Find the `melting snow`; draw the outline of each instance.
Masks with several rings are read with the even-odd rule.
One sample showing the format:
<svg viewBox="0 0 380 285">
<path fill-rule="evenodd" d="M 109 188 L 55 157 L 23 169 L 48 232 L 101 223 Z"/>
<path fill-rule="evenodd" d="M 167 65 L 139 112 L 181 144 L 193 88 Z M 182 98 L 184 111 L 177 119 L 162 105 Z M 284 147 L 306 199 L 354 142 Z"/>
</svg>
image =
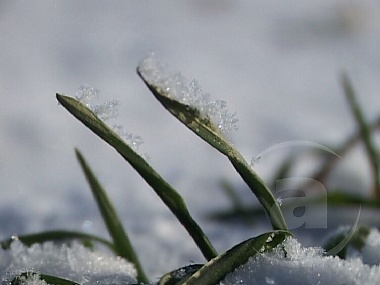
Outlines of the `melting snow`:
<svg viewBox="0 0 380 285">
<path fill-rule="evenodd" d="M 227 132 L 238 129 L 237 122 L 236 113 L 229 113 L 226 107 L 227 105 L 225 100 L 219 100 L 211 101 L 209 93 L 205 93 L 201 88 L 199 84 L 196 80 L 188 81 L 181 73 L 168 71 L 168 68 L 156 59 L 153 54 L 140 62 L 138 69 L 140 73 L 149 84 L 159 88 L 166 93 L 167 96 L 187 105 L 191 106 L 199 110 L 202 116 L 208 116 L 212 121 L 216 123 L 221 132 Z"/>
</svg>

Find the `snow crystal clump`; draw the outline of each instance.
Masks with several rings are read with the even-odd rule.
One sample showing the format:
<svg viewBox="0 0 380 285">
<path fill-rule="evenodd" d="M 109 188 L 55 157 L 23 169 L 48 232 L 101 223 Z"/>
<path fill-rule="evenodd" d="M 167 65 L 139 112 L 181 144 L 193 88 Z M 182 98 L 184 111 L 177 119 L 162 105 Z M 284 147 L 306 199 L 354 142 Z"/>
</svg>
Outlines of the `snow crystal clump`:
<svg viewBox="0 0 380 285">
<path fill-rule="evenodd" d="M 359 258 L 344 260 L 337 257 L 329 256 L 324 256 L 322 248 L 302 247 L 296 239 L 289 237 L 284 242 L 271 252 L 257 255 L 253 257 L 244 265 L 240 267 L 234 272 L 226 276 L 225 280 L 219 284 L 224 285 L 239 285 L 243 284 L 247 285 L 264 284 L 286 285 L 290 284 L 295 285 L 321 285 L 342 284 L 351 285 L 358 284 L 374 285 L 379 284 L 380 276 L 380 270 L 379 265 L 373 266 L 366 264 Z M 380 246 L 379 237 L 377 235 L 377 246 Z"/>
<path fill-rule="evenodd" d="M 106 121 L 117 117 L 119 112 L 118 109 L 119 102 L 117 100 L 107 101 L 103 103 L 97 104 L 95 103 L 99 98 L 99 91 L 96 89 L 87 85 L 82 85 L 76 95 L 76 99 L 83 104 L 92 111 L 93 111 L 95 115 L 103 121 Z M 138 150 L 143 141 L 141 137 L 133 134 L 124 129 L 124 127 L 120 125 L 114 124 L 112 127 L 114 131 L 128 143 L 133 149 Z"/>
<path fill-rule="evenodd" d="M 114 118 L 118 117 L 118 108 L 119 102 L 115 100 L 109 102 L 105 102 L 100 104 L 95 104 L 96 100 L 100 99 L 99 98 L 99 91 L 96 89 L 87 85 L 82 85 L 79 90 L 76 94 L 76 99 L 83 104 L 88 108 L 94 112 L 101 120 L 105 121 Z"/>
<path fill-rule="evenodd" d="M 139 65 L 138 70 L 146 82 L 162 90 L 168 97 L 195 108 L 200 112 L 201 116 L 208 117 L 217 124 L 218 128 L 221 132 L 227 132 L 238 129 L 237 123 L 236 112 L 231 114 L 226 108 L 226 101 L 220 100 L 211 101 L 209 93 L 205 93 L 201 88 L 199 84 L 196 80 L 188 81 L 182 74 L 170 71 L 152 55 L 141 61 Z"/>
<path fill-rule="evenodd" d="M 74 243 L 69 247 L 66 245 L 56 245 L 51 242 L 47 242 L 41 245 L 36 243 L 30 247 L 26 247 L 20 241 L 16 240 L 11 243 L 11 248 L 7 250 L 0 249 L 0 271 L 2 284 L 7 284 L 16 276 L 24 272 L 34 272 L 42 274 L 54 275 L 63 278 L 72 280 L 82 284 L 97 284 L 101 285 L 118 284 L 131 284 L 136 283 L 136 271 L 133 265 L 124 259 L 115 256 L 110 253 L 106 253 L 97 251 L 92 251 L 80 244 Z M 32 275 L 27 280 L 26 284 L 33 284 L 40 285 L 47 284 L 43 281 L 39 281 L 37 277 Z"/>
<path fill-rule="evenodd" d="M 75 95 L 76 99 L 82 103 L 88 108 L 92 110 L 92 102 L 93 102 L 99 98 L 99 91 L 96 89 L 87 85 L 82 85 Z"/>
</svg>

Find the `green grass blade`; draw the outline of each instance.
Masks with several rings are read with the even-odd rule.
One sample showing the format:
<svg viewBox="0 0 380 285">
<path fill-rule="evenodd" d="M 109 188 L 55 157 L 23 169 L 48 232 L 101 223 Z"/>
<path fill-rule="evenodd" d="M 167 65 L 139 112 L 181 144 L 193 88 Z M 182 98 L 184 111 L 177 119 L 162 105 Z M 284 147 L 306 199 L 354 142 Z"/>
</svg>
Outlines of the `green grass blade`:
<svg viewBox="0 0 380 285">
<path fill-rule="evenodd" d="M 135 265 L 137 272 L 137 279 L 141 282 L 148 282 L 148 278 L 146 276 L 138 258 L 129 239 L 117 214 L 114 208 L 112 203 L 103 188 L 100 184 L 88 165 L 84 158 L 78 150 L 76 150 L 76 155 L 79 162 L 86 177 L 99 208 L 106 225 L 108 229 L 110 236 L 112 237 L 116 253 L 120 256 L 127 259 Z"/>
<path fill-rule="evenodd" d="M 221 185 L 222 189 L 227 196 L 230 201 L 232 205 L 232 212 L 236 213 L 237 215 L 241 217 L 244 222 L 252 225 L 255 221 L 254 216 L 250 213 L 248 212 L 246 207 L 243 202 L 240 198 L 237 193 L 238 191 L 226 180 L 222 180 Z"/>
<path fill-rule="evenodd" d="M 222 180 L 220 184 L 222 190 L 226 195 L 228 199 L 231 203 L 234 210 L 235 209 L 237 211 L 243 210 L 244 209 L 244 205 L 239 196 L 237 193 L 237 189 L 235 189 L 233 185 L 228 181 L 226 180 Z"/>
<path fill-rule="evenodd" d="M 304 189 L 308 189 L 310 187 L 314 180 L 318 181 L 323 184 L 325 184 L 326 180 L 331 173 L 334 168 L 337 164 L 339 160 L 349 153 L 358 142 L 361 141 L 361 131 L 356 131 L 345 140 L 340 146 L 336 147 L 335 153 L 339 154 L 339 156 L 332 155 L 328 156 L 318 169 L 311 175 L 312 179 L 299 187 L 300 190 Z M 380 116 L 369 124 L 370 132 L 374 132 L 380 130 Z"/>
<path fill-rule="evenodd" d="M 157 284 L 158 285 L 176 285 L 176 284 L 184 279 L 186 279 L 201 268 L 202 268 L 204 264 L 192 264 L 187 266 L 179 268 L 168 273 L 162 276 Z"/>
<path fill-rule="evenodd" d="M 272 193 L 261 178 L 257 175 L 238 151 L 234 147 L 234 146 L 225 139 L 216 125 L 207 117 L 202 116 L 198 110 L 190 106 L 181 103 L 177 101 L 159 87 L 151 84 L 145 79 L 138 69 L 137 71 L 139 75 L 154 95 L 163 106 L 186 126 L 205 141 L 228 157 L 232 164 L 255 195 L 263 206 L 270 219 L 274 229 L 287 229 L 287 226 L 279 205 Z"/>
<path fill-rule="evenodd" d="M 47 282 L 45 283 L 56 285 L 80 285 L 79 283 L 63 278 L 46 274 L 42 274 L 34 272 L 24 272 L 20 274 L 13 278 L 10 284 L 13 285 L 21 285 L 25 284 L 25 279 L 29 277 L 36 276 L 41 280 L 43 280 Z"/>
<path fill-rule="evenodd" d="M 224 279 L 226 275 L 234 271 L 238 267 L 246 263 L 250 257 L 254 256 L 259 253 L 272 250 L 279 244 L 283 242 L 285 238 L 291 235 L 288 231 L 275 231 L 274 232 L 266 233 L 257 237 L 249 239 L 235 246 L 226 252 L 211 260 L 187 279 L 180 281 L 175 285 L 213 285 L 217 284 Z"/>
<path fill-rule="evenodd" d="M 357 100 L 357 96 L 347 75 L 343 73 L 342 78 L 342 83 L 347 100 L 349 103 L 352 112 L 356 120 L 360 130 L 363 142 L 365 146 L 368 156 L 369 161 L 373 172 L 374 184 L 374 189 L 376 197 L 380 197 L 380 157 L 372 138 L 370 125 L 366 120 L 362 110 Z"/>
<path fill-rule="evenodd" d="M 114 148 L 141 176 L 153 189 L 180 222 L 186 229 L 207 260 L 215 257 L 217 253 L 206 236 L 198 225 L 191 216 L 181 195 L 162 178 L 156 171 L 121 138 L 104 123 L 90 110 L 73 98 L 57 94 L 57 100 L 73 115 L 102 139 Z"/>
<path fill-rule="evenodd" d="M 58 241 L 79 240 L 86 242 L 88 241 L 101 243 L 109 248 L 114 251 L 114 245 L 110 242 L 102 238 L 92 235 L 84 233 L 78 232 L 69 231 L 61 230 L 56 230 L 54 231 L 48 231 L 39 233 L 17 236 L 16 239 L 20 240 L 24 245 L 29 246 L 36 243 L 41 243 L 49 241 L 53 241 L 54 242 Z M 16 238 L 10 238 L 0 242 L 1 249 L 9 249 L 11 244 Z"/>
</svg>

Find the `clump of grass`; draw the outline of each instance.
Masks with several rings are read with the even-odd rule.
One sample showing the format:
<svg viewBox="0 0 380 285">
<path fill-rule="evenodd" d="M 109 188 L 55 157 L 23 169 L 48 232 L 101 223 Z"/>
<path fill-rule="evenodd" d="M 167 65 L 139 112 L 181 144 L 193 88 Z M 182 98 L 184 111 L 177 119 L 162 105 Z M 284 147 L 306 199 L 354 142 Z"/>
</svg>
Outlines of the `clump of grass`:
<svg viewBox="0 0 380 285">
<path fill-rule="evenodd" d="M 287 226 L 280 207 L 268 185 L 258 176 L 234 146 L 222 135 L 225 131 L 235 127 L 237 121 L 235 114 L 231 114 L 226 111 L 224 101 L 210 101 L 208 95 L 199 91 L 199 86 L 191 82 L 187 91 L 196 93 L 198 97 L 189 100 L 183 93 L 181 99 L 172 95 L 172 87 L 176 85 L 175 81 L 179 78 L 183 81 L 184 77 L 176 75 L 174 78 L 160 77 L 161 66 L 157 67 L 155 62 L 149 61 L 136 69 L 139 75 L 156 98 L 170 113 L 203 140 L 227 158 L 261 204 L 262 208 L 266 213 L 274 230 L 241 242 L 225 252 L 220 254 L 215 250 L 207 236 L 193 218 L 188 210 L 185 202 L 177 190 L 162 178 L 137 151 L 132 142 L 128 142 L 118 132 L 107 125 L 104 120 L 115 115 L 108 110 L 118 104 L 113 101 L 105 105 L 92 106 L 88 99 L 97 96 L 97 91 L 88 87 L 82 89 L 82 93 L 75 98 L 56 94 L 57 99 L 62 106 L 100 138 L 113 148 L 123 157 L 148 184 L 184 227 L 204 256 L 207 262 L 203 264 L 192 265 L 172 271 L 164 275 L 157 284 L 162 285 L 211 285 L 216 284 L 228 274 L 257 254 L 272 250 L 284 241 L 291 233 L 287 230 Z M 18 237 L 25 245 L 60 240 L 81 240 L 89 246 L 94 242 L 105 244 L 117 255 L 130 261 L 137 267 L 137 281 L 148 284 L 149 280 L 116 211 L 102 186 L 79 150 L 75 150 L 77 158 L 87 180 L 111 237 L 113 241 L 108 241 L 98 237 L 78 232 L 62 231 L 53 231 Z M 35 278 L 46 281 L 50 284 L 69 285 L 79 285 L 77 282 L 58 277 L 32 272 L 24 272 L 15 277 L 11 283 L 16 285 L 21 284 L 25 278 Z M 370 142 L 369 131 L 373 126 L 367 125 L 359 111 L 355 111 L 356 117 L 360 124 L 362 137 L 365 137 L 368 152 L 372 154 L 374 149 Z M 288 172 L 295 159 L 284 162 L 278 174 L 283 176 Z M 345 91 L 352 97 L 353 93 L 346 76 L 344 82 Z M 12 238 L 1 242 L 2 249 L 10 248 Z M 235 198 L 235 207 L 238 211 L 241 203 Z M 98 115 L 106 110 L 108 112 L 106 118 Z M 361 235 L 357 240 L 363 241 L 365 235 Z M 249 211 L 245 209 L 242 214 L 249 215 Z M 233 190 L 229 189 L 229 193 L 233 196 Z M 328 168 L 331 163 L 323 167 Z M 377 165 L 373 161 L 373 168 Z M 334 240 L 334 245 L 339 241 Z"/>
</svg>

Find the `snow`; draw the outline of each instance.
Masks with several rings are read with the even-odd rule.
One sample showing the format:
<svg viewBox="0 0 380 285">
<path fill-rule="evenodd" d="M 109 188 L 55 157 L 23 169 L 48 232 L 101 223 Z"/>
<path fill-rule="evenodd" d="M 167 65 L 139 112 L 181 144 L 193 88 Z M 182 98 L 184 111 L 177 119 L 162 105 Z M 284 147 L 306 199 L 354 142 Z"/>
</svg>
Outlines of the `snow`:
<svg viewBox="0 0 380 285">
<path fill-rule="evenodd" d="M 96 103 L 100 97 L 99 90 L 95 88 L 88 85 L 82 85 L 79 90 L 76 94 L 75 98 L 84 105 L 92 111 L 93 111 L 95 115 L 103 121 L 107 121 L 111 119 L 117 118 L 119 113 L 118 107 L 120 103 L 116 100 L 108 101 L 100 103 Z M 143 139 L 139 136 L 125 130 L 124 126 L 116 124 L 112 124 L 112 129 L 122 138 L 134 149 L 137 151 L 143 143 Z M 148 156 L 147 154 L 143 156 Z"/>
<path fill-rule="evenodd" d="M 239 114 L 239 132 L 232 132 L 234 144 L 247 159 L 272 145 L 293 140 L 304 140 L 336 146 L 354 131 L 354 122 L 344 100 L 338 78 L 340 72 L 345 69 L 351 78 L 367 117 L 372 121 L 379 113 L 378 99 L 380 55 L 379 51 L 380 7 L 377 0 L 265 1 L 254 0 L 224 1 L 149 1 L 144 4 L 132 1 L 113 1 L 112 5 L 104 1 L 1 1 L 0 42 L 0 176 L 0 238 L 60 228 L 84 231 L 103 236 L 108 234 L 75 158 L 73 148 L 82 150 L 101 179 L 115 205 L 151 280 L 191 262 L 202 263 L 204 259 L 188 235 L 141 178 L 111 149 L 56 104 L 56 92 L 74 95 L 79 85 L 86 81 L 121 102 L 116 130 L 135 141 L 135 133 L 144 137 L 144 148 L 158 172 L 183 194 L 191 212 L 221 252 L 246 239 L 269 230 L 268 220 L 257 218 L 253 226 L 237 223 L 217 223 L 204 218 L 216 210 L 230 209 L 230 201 L 221 194 L 220 179 L 226 179 L 232 183 L 248 206 L 257 202 L 227 161 L 197 138 L 162 109 L 135 73 L 136 64 L 152 49 L 172 67 L 202 82 L 202 87 L 218 98 L 226 99 L 229 108 Z M 371 185 L 370 170 L 363 151 L 358 146 L 353 154 L 341 161 L 337 167 L 338 176 L 331 177 L 334 188 L 342 188 L 368 195 Z M 350 223 L 350 211 L 356 218 L 355 209 L 343 209 L 329 212 L 328 231 L 343 222 Z M 320 245 L 320 235 L 311 230 L 304 230 L 296 237 L 306 245 Z M 269 178 L 278 165 L 263 158 L 257 166 L 259 175 Z M 374 209 L 361 216 L 361 222 L 379 226 L 379 211 Z M 272 284 L 275 280 L 267 275 L 265 281 Z M 99 92 L 89 87 L 95 99 Z M 363 262 L 371 263 L 369 254 Z M 373 246 L 368 254 L 377 252 Z"/>
<path fill-rule="evenodd" d="M 368 250 L 363 251 L 363 257 L 358 256 L 344 260 L 331 256 L 325 256 L 322 249 L 317 247 L 303 247 L 295 238 L 289 237 L 271 253 L 265 253 L 251 258 L 248 263 L 240 267 L 233 273 L 229 274 L 221 284 L 226 285 L 237 285 L 243 284 L 248 285 L 265 284 L 288 285 L 286 284 L 299 285 L 319 285 L 342 284 L 351 285 L 358 284 L 374 285 L 379 284 L 380 276 L 380 267 L 379 242 L 377 242 L 376 252 L 372 256 L 375 265 L 366 264 Z M 379 232 L 375 229 L 372 230 L 373 235 L 379 238 Z"/>
<path fill-rule="evenodd" d="M 169 97 L 175 99 L 180 102 L 195 108 L 200 112 L 201 116 L 208 117 L 219 126 L 218 127 L 221 132 L 228 132 L 232 130 L 238 130 L 237 122 L 239 121 L 235 113 L 231 113 L 226 109 L 227 105 L 226 101 L 218 99 L 214 101 L 210 99 L 210 94 L 203 91 L 198 81 L 194 80 L 190 81 L 180 73 L 170 71 L 168 67 L 159 61 L 153 52 L 151 55 L 140 62 L 138 69 L 143 78 L 152 85 L 161 89 Z"/>
<path fill-rule="evenodd" d="M 361 251 L 353 253 L 345 260 L 336 257 L 324 255 L 324 250 L 319 247 L 303 247 L 294 237 L 289 237 L 272 251 L 265 253 L 259 253 L 227 276 L 220 284 L 225 285 L 285 284 L 302 285 L 357 284 L 376 285 L 380 279 L 380 233 L 376 228 L 372 228 L 368 237 L 366 244 Z M 17 274 L 30 271 L 43 274 L 50 274 L 76 281 L 82 284 L 129 284 L 136 283 L 136 270 L 132 264 L 109 253 L 105 253 L 98 250 L 93 251 L 77 243 L 73 243 L 70 247 L 66 245 L 55 245 L 49 241 L 41 245 L 37 244 L 27 248 L 16 239 L 12 242 L 10 250 L 0 250 L 0 272 L 3 281 L 10 281 Z M 36 280 L 35 276 L 31 276 L 26 280 L 28 285 L 35 284 L 44 285 L 44 281 Z"/>
<path fill-rule="evenodd" d="M 84 284 L 100 284 L 104 285 L 111 284 L 127 284 L 136 282 L 136 271 L 133 265 L 125 260 L 108 253 L 97 251 L 92 251 L 82 245 L 74 242 L 70 247 L 66 245 L 55 245 L 51 242 L 47 242 L 42 244 L 35 244 L 28 248 L 16 239 L 12 242 L 10 250 L 0 250 L 0 273 L 2 281 L 10 281 L 15 276 L 24 272 L 34 272 L 43 274 L 47 274 L 69 279 Z M 42 281 L 31 280 L 30 284 L 43 284 Z"/>
</svg>

